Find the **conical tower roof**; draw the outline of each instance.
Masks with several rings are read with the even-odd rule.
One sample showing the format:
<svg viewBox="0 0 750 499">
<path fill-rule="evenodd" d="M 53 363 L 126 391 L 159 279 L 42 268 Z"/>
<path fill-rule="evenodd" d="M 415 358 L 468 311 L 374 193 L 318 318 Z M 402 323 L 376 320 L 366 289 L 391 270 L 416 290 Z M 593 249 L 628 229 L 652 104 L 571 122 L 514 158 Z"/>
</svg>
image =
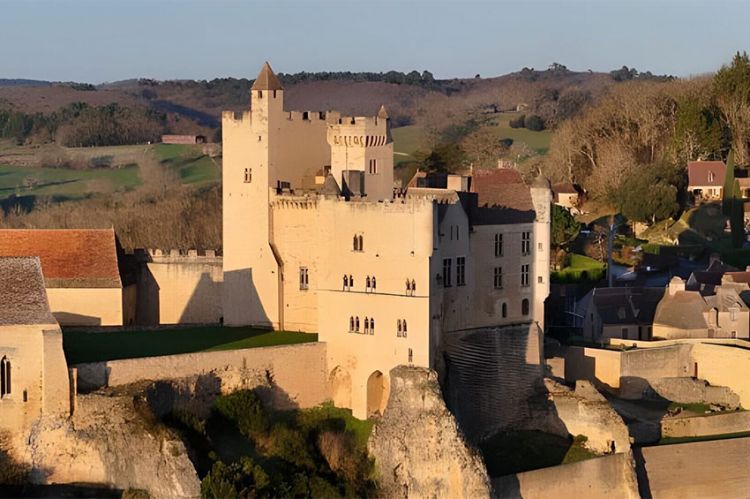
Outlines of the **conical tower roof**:
<svg viewBox="0 0 750 499">
<path fill-rule="evenodd" d="M 388 119 L 389 117 L 386 110 L 384 105 L 381 105 L 381 106 L 378 112 L 377 117 L 383 119 Z"/>
<path fill-rule="evenodd" d="M 280 81 L 273 71 L 268 62 L 265 62 L 254 83 L 252 86 L 251 90 L 282 90 L 283 88 Z"/>
</svg>

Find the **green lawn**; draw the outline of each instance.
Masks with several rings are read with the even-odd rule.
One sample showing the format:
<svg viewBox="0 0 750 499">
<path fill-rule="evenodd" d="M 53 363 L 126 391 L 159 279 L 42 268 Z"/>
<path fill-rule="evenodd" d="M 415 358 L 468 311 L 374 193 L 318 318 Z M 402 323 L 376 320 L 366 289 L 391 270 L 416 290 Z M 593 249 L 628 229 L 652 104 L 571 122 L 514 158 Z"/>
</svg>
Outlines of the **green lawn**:
<svg viewBox="0 0 750 499">
<path fill-rule="evenodd" d="M 493 115 L 486 125 L 492 130 L 496 131 L 498 139 L 508 138 L 513 139 L 514 143 L 524 143 L 531 149 L 540 154 L 545 154 L 549 149 L 551 134 L 550 130 L 532 131 L 525 128 L 511 128 L 508 121 L 524 113 L 510 112 L 504 112 Z"/>
<path fill-rule="evenodd" d="M 196 327 L 142 331 L 91 332 L 71 330 L 63 330 L 63 346 L 68 364 L 165 355 L 196 352 L 252 348 L 312 342 L 317 341 L 317 334 L 260 330 L 248 327 L 237 328 L 213 326 Z"/>
<path fill-rule="evenodd" d="M 592 280 L 596 281 L 604 277 L 605 269 L 605 265 L 592 258 L 574 253 L 569 255 L 569 265 L 559 271 L 555 271 L 551 272 L 551 279 L 556 282 L 568 282 Z"/>
<path fill-rule="evenodd" d="M 84 170 L 76 170 L 60 168 L 40 168 L 0 165 L 0 199 L 5 199 L 12 195 L 23 196 L 57 196 L 64 199 L 77 199 L 85 197 L 89 193 L 102 193 L 112 192 L 118 189 L 132 189 L 141 184 L 138 174 L 138 167 L 134 165 L 124 166 L 120 168 L 103 168 Z"/>
<path fill-rule="evenodd" d="M 391 129 L 394 146 L 394 165 L 404 162 L 414 161 L 415 159 L 413 155 L 417 150 L 426 148 L 425 143 L 424 131 L 421 126 L 411 125 Z"/>
<path fill-rule="evenodd" d="M 203 154 L 201 147 L 196 145 L 170 144 L 158 144 L 154 146 L 154 152 L 162 164 L 177 171 L 182 182 L 186 184 L 203 184 L 216 182 L 220 180 L 220 173 L 217 167 L 211 159 L 207 155 Z"/>
</svg>

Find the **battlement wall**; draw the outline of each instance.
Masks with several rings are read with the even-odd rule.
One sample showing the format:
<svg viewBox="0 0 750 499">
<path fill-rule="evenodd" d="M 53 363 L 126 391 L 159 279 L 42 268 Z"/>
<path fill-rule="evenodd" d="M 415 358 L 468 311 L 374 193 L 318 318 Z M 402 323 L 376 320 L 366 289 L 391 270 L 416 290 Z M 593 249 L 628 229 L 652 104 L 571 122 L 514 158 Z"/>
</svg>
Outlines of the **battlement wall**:
<svg viewBox="0 0 750 499">
<path fill-rule="evenodd" d="M 251 111 L 234 112 L 236 111 L 226 111 L 226 110 L 222 112 L 222 126 L 227 126 L 233 124 L 251 123 L 252 119 Z"/>
</svg>

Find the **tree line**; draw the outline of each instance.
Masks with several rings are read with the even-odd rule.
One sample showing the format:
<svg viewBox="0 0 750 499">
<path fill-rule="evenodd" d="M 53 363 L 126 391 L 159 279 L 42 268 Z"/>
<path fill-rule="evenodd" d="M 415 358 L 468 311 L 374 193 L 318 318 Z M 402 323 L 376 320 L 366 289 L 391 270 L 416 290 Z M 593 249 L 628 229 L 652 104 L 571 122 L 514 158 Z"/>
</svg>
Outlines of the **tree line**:
<svg viewBox="0 0 750 499">
<path fill-rule="evenodd" d="M 12 139 L 18 144 L 30 143 L 35 144 L 54 142 L 64 146 L 73 147 L 105 146 L 143 143 L 157 140 L 167 127 L 166 114 L 142 107 L 127 107 L 114 103 L 103 106 L 93 106 L 79 102 L 71 104 L 49 114 L 38 113 L 30 114 L 10 109 L 0 109 L 0 139 Z"/>
<path fill-rule="evenodd" d="M 589 197 L 618 208 L 629 219 L 652 223 L 676 215 L 686 202 L 687 162 L 697 160 L 724 160 L 732 149 L 739 168 L 750 167 L 750 60 L 746 53 L 737 53 L 730 64 L 723 66 L 714 76 L 683 80 L 653 81 L 634 78 L 612 88 L 608 94 L 594 103 L 590 103 L 574 116 L 558 124 L 553 135 L 550 150 L 543 164 L 545 172 L 555 179 L 578 183 L 588 191 Z"/>
</svg>

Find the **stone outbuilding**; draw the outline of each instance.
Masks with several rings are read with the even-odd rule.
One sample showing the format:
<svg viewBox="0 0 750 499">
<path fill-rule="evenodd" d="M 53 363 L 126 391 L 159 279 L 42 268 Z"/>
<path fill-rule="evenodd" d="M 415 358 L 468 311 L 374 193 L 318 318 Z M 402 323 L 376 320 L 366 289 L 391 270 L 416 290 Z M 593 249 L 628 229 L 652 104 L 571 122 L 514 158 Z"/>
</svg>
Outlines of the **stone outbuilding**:
<svg viewBox="0 0 750 499">
<path fill-rule="evenodd" d="M 113 229 L 56 230 L 4 229 L 0 232 L 0 257 L 20 257 L 24 256 L 39 257 L 41 263 L 50 309 L 61 326 L 120 326 L 134 323 L 136 292 L 135 279 L 128 278 L 121 261 L 122 254 Z"/>
<path fill-rule="evenodd" d="M 62 346 L 62 333 L 49 307 L 39 258 L 34 257 L 0 257 L 0 428 L 11 432 L 15 436 L 22 435 L 41 415 L 67 415 L 70 411 L 70 394 L 68 372 Z"/>
</svg>

